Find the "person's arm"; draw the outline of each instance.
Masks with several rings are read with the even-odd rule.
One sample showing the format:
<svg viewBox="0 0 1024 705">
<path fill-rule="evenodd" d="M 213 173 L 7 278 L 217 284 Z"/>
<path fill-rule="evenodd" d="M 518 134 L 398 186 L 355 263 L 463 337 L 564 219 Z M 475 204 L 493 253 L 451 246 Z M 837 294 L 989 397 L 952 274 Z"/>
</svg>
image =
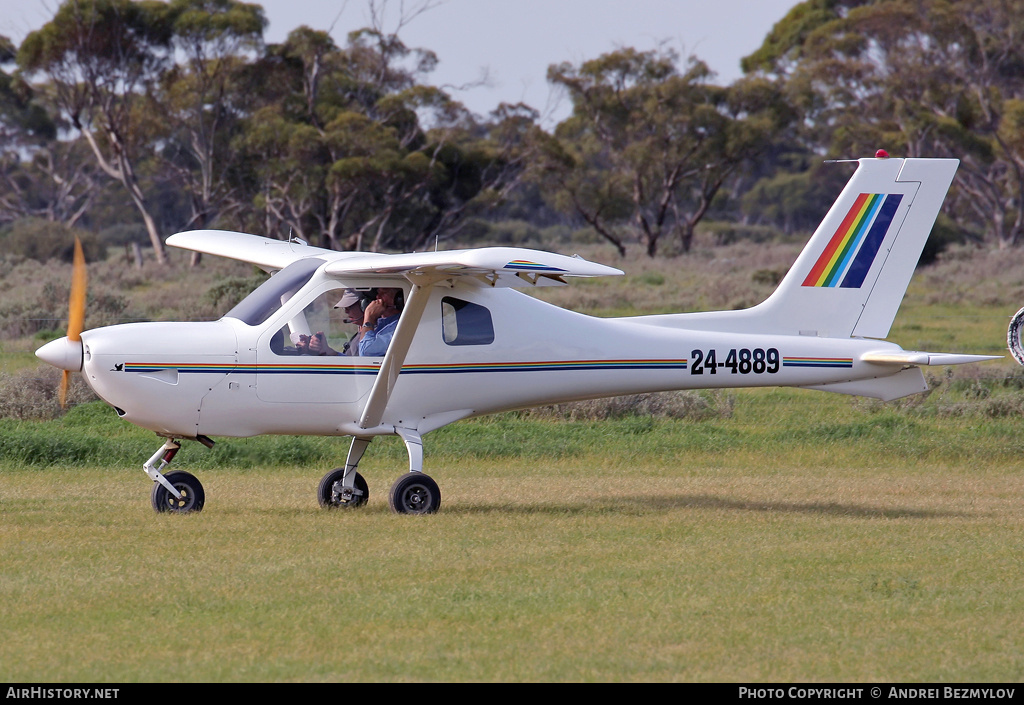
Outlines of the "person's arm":
<svg viewBox="0 0 1024 705">
<path fill-rule="evenodd" d="M 364 325 L 360 330 L 362 337 L 359 343 L 359 356 L 377 356 L 382 355 L 386 352 L 387 346 L 387 340 L 383 340 L 378 341 L 377 331 L 373 328 Z"/>
</svg>

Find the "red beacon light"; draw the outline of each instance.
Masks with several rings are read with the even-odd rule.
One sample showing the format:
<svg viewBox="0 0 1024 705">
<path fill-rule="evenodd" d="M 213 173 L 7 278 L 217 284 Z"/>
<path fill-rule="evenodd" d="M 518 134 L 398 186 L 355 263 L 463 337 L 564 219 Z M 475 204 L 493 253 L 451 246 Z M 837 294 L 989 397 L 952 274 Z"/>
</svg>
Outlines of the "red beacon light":
<svg viewBox="0 0 1024 705">
<path fill-rule="evenodd" d="M 885 159 L 890 157 L 887 151 L 883 149 L 878 149 L 876 152 L 875 157 L 879 159 Z"/>
</svg>

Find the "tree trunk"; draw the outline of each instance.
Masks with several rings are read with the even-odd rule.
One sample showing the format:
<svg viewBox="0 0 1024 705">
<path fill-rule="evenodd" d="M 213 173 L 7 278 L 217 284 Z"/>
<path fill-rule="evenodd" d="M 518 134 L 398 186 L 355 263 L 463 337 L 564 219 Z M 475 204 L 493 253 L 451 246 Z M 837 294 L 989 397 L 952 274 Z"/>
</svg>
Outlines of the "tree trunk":
<svg viewBox="0 0 1024 705">
<path fill-rule="evenodd" d="M 142 269 L 143 265 L 143 259 L 141 247 L 137 241 L 132 241 L 131 246 L 132 255 L 136 269 Z"/>
</svg>

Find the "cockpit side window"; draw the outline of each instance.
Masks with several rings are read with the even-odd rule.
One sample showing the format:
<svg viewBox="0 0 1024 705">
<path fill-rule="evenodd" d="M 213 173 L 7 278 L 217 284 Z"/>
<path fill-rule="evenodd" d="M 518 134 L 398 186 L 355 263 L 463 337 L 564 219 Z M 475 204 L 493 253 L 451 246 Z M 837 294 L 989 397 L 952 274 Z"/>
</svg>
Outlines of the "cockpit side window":
<svg viewBox="0 0 1024 705">
<path fill-rule="evenodd" d="M 348 290 L 338 285 L 320 294 L 276 333 L 270 341 L 270 348 L 273 353 L 284 356 L 299 355 L 354 356 L 359 354 L 356 336 L 359 327 L 347 318 L 341 303 Z"/>
<path fill-rule="evenodd" d="M 264 322 L 310 280 L 316 269 L 326 261 L 319 258 L 306 258 L 292 263 L 279 271 L 228 312 L 225 316 L 238 319 L 252 327 Z"/>
<path fill-rule="evenodd" d="M 494 331 L 492 319 L 488 309 L 478 304 L 451 297 L 444 297 L 441 302 L 442 312 L 442 336 L 445 343 L 449 345 L 486 345 L 494 342 Z"/>
</svg>

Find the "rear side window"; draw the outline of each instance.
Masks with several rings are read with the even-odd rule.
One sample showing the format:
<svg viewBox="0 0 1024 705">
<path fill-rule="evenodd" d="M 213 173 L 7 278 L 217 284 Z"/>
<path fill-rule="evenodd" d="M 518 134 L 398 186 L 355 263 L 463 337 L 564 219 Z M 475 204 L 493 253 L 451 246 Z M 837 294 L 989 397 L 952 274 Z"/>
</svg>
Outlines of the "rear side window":
<svg viewBox="0 0 1024 705">
<path fill-rule="evenodd" d="M 452 297 L 444 297 L 441 302 L 442 312 L 442 333 L 444 342 L 449 345 L 485 345 L 494 342 L 494 332 L 492 320 L 489 310 L 483 306 Z"/>
</svg>

